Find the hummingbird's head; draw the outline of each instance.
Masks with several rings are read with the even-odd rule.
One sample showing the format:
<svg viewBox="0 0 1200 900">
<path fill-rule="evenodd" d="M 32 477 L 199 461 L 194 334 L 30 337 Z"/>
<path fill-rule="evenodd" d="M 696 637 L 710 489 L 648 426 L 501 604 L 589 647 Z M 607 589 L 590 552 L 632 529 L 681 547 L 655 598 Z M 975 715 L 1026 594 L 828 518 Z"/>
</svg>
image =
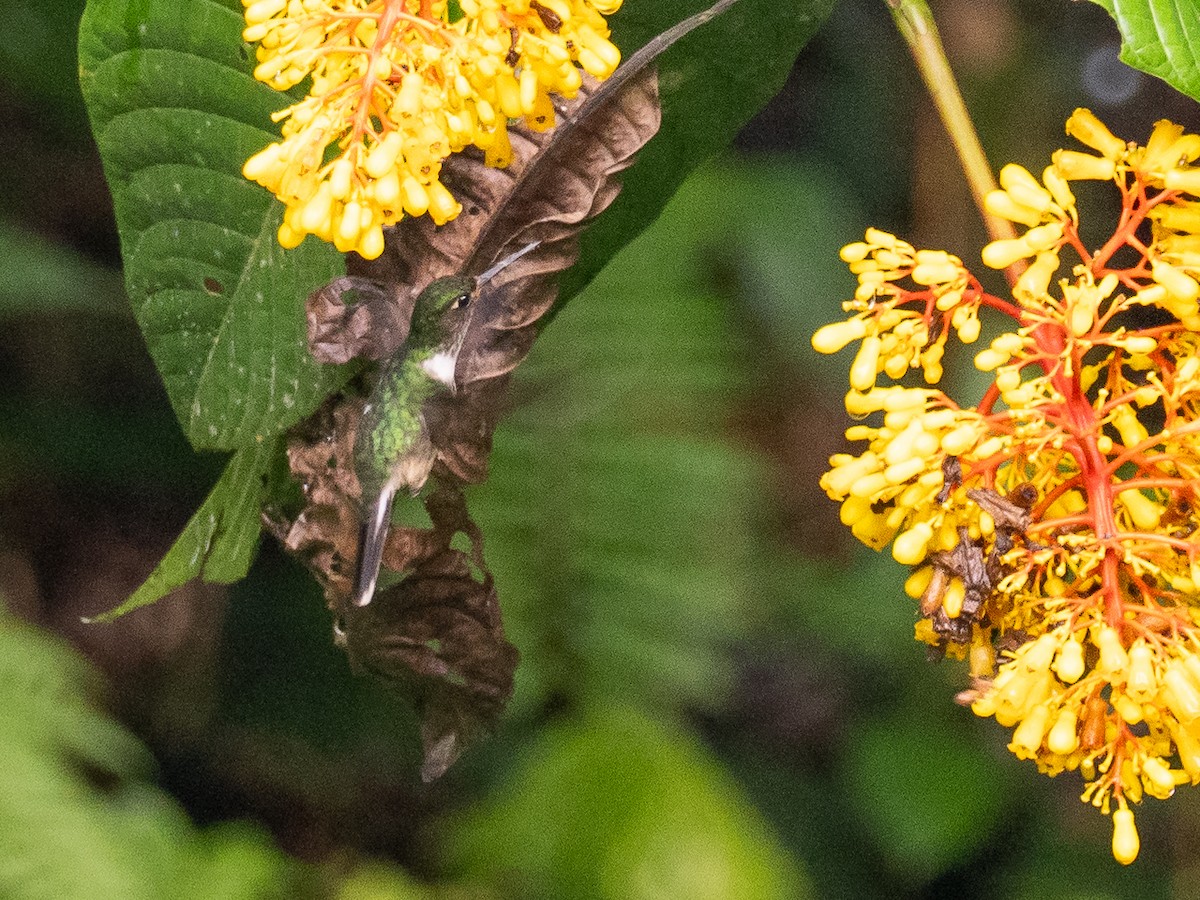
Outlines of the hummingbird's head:
<svg viewBox="0 0 1200 900">
<path fill-rule="evenodd" d="M 434 353 L 424 364 L 424 368 L 431 377 L 453 390 L 458 357 L 466 337 L 474 310 L 476 279 L 468 276 L 451 276 L 434 280 L 418 297 L 414 308 L 409 340 L 433 347 Z"/>
<path fill-rule="evenodd" d="M 433 347 L 435 352 L 423 365 L 429 376 L 445 385 L 453 392 L 456 387 L 457 361 L 472 321 L 478 295 L 488 282 L 512 263 L 537 247 L 540 242 L 535 241 L 501 260 L 478 276 L 450 276 L 437 279 L 424 289 L 415 302 L 409 340 Z"/>
</svg>

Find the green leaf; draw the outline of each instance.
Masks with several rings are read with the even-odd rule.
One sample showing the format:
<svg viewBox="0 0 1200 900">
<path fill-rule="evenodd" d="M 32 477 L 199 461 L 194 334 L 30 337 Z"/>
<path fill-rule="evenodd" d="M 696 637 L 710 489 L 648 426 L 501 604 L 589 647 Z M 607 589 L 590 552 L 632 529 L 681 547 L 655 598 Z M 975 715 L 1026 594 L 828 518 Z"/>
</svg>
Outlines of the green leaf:
<svg viewBox="0 0 1200 900">
<path fill-rule="evenodd" d="M 253 55 L 241 40 L 240 3 L 203 0 L 182 4 L 163 0 L 90 0 L 80 30 L 80 80 L 114 201 L 125 266 L 127 290 L 177 416 L 195 448 L 234 449 L 271 436 L 308 415 L 344 374 L 314 362 L 306 350 L 303 300 L 311 289 L 344 271 L 342 255 L 321 242 L 311 241 L 292 251 L 282 251 L 274 237 L 283 211 L 271 196 L 239 174 L 244 161 L 274 138 L 269 114 L 289 100 L 251 78 Z"/>
<path fill-rule="evenodd" d="M 0 895 L 11 900 L 86 900 L 97 897 L 146 898 L 253 898 L 313 896 L 315 891 L 300 892 L 304 873 L 256 829 L 241 824 L 199 832 L 168 796 L 147 784 L 152 759 L 139 741 L 90 703 L 96 679 L 84 661 L 59 640 L 14 619 L 0 608 L 0 758 Z"/>
<path fill-rule="evenodd" d="M 194 578 L 201 577 L 207 582 L 229 584 L 244 577 L 252 560 L 261 528 L 260 510 L 270 468 L 278 440 L 253 445 L 235 454 L 215 486 L 156 569 L 129 599 L 119 606 L 89 620 L 96 622 L 110 621 L 133 610 L 154 602 Z"/>
<path fill-rule="evenodd" d="M 546 730 L 506 786 L 483 808 L 454 823 L 447 840 L 452 864 L 482 883 L 509 888 L 509 895 L 531 898 L 589 897 L 598 900 L 772 900 L 810 896 L 807 880 L 730 777 L 687 733 L 666 727 L 623 707 L 609 707 Z"/>
<path fill-rule="evenodd" d="M 1092 0 L 1108 11 L 1115 21 L 1122 36 L 1121 60 L 1129 65 L 1158 77 L 1193 99 L 1200 100 L 1200 5 L 1193 0 Z"/>
</svg>

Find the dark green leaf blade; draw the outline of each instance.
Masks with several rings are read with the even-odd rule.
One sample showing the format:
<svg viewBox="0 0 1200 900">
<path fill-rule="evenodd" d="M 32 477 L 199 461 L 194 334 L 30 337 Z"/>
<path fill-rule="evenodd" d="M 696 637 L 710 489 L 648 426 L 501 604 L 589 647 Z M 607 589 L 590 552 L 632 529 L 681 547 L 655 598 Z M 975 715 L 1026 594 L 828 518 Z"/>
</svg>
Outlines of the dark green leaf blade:
<svg viewBox="0 0 1200 900">
<path fill-rule="evenodd" d="M 1122 36 L 1121 59 L 1127 64 L 1157 77 L 1195 100 L 1200 100 L 1200 7 L 1192 0 L 1092 0 L 1108 11 L 1116 23 Z"/>
<path fill-rule="evenodd" d="M 316 364 L 305 350 L 303 296 L 343 270 L 342 256 L 331 247 L 314 241 L 285 253 L 274 239 L 282 211 L 272 197 L 239 175 L 244 160 L 271 141 L 270 114 L 287 100 L 251 78 L 252 55 L 240 39 L 240 5 L 204 0 L 182 5 L 156 0 L 91 0 L 80 28 L 81 83 L 114 199 L 131 301 L 176 413 L 192 444 L 198 448 L 236 449 L 275 434 L 309 414 L 341 377 L 337 369 Z"/>
<path fill-rule="evenodd" d="M 266 484 L 266 474 L 275 453 L 278 440 L 252 445 L 235 454 L 215 486 L 161 562 L 137 591 L 119 606 L 88 621 L 106 622 L 156 601 L 194 578 L 202 577 L 206 582 L 228 584 L 244 577 L 253 558 L 261 528 L 260 511 Z"/>
</svg>

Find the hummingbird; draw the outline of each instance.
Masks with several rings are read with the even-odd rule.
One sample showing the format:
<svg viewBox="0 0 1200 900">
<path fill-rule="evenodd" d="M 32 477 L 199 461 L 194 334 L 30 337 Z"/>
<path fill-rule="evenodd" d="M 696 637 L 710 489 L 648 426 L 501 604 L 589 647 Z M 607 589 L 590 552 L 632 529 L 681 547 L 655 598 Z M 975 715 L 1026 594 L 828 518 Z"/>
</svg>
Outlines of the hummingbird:
<svg viewBox="0 0 1200 900">
<path fill-rule="evenodd" d="M 355 606 L 367 606 L 375 593 L 395 495 L 403 488 L 416 496 L 427 481 L 437 455 L 424 418 L 425 403 L 440 393 L 455 393 L 457 362 L 472 321 L 479 293 L 493 277 L 539 244 L 535 242 L 506 257 L 478 276 L 458 275 L 439 278 L 422 290 L 415 301 L 408 338 L 404 345 L 386 361 L 363 410 L 355 441 L 354 463 L 361 490 L 362 521 L 359 540 L 359 557 L 352 597 Z"/>
</svg>

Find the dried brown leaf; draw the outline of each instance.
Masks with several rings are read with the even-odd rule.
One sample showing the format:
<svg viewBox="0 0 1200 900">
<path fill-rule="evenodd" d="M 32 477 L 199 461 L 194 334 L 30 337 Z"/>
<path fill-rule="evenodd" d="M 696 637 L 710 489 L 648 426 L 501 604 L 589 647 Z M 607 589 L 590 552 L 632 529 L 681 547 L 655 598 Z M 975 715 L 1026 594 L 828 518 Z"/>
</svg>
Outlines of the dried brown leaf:
<svg viewBox="0 0 1200 900">
<path fill-rule="evenodd" d="M 447 550 L 422 563 L 398 585 L 380 592 L 368 606 L 347 609 L 345 616 L 346 649 L 354 665 L 383 679 L 411 701 L 422 718 L 422 738 L 425 754 L 422 776 L 428 782 L 440 776 L 468 744 L 490 727 L 511 695 L 518 652 L 504 637 L 496 594 L 490 575 L 479 580 L 472 576 L 471 560 L 461 551 Z"/>
<path fill-rule="evenodd" d="M 338 397 L 328 402 L 290 437 L 287 452 L 291 473 L 301 486 L 305 504 L 293 520 L 280 515 L 266 516 L 266 525 L 285 547 L 309 566 L 324 587 L 330 608 L 340 612 L 349 596 L 357 557 L 361 519 L 358 508 L 360 490 L 353 463 L 353 446 L 363 403 L 362 399 Z M 442 482 L 424 501 L 431 518 L 432 528 L 392 528 L 384 549 L 384 563 L 393 571 L 406 571 L 446 551 L 457 533 L 464 533 L 472 540 L 476 567 L 483 569 L 480 532 L 469 517 L 461 490 Z"/>
</svg>

